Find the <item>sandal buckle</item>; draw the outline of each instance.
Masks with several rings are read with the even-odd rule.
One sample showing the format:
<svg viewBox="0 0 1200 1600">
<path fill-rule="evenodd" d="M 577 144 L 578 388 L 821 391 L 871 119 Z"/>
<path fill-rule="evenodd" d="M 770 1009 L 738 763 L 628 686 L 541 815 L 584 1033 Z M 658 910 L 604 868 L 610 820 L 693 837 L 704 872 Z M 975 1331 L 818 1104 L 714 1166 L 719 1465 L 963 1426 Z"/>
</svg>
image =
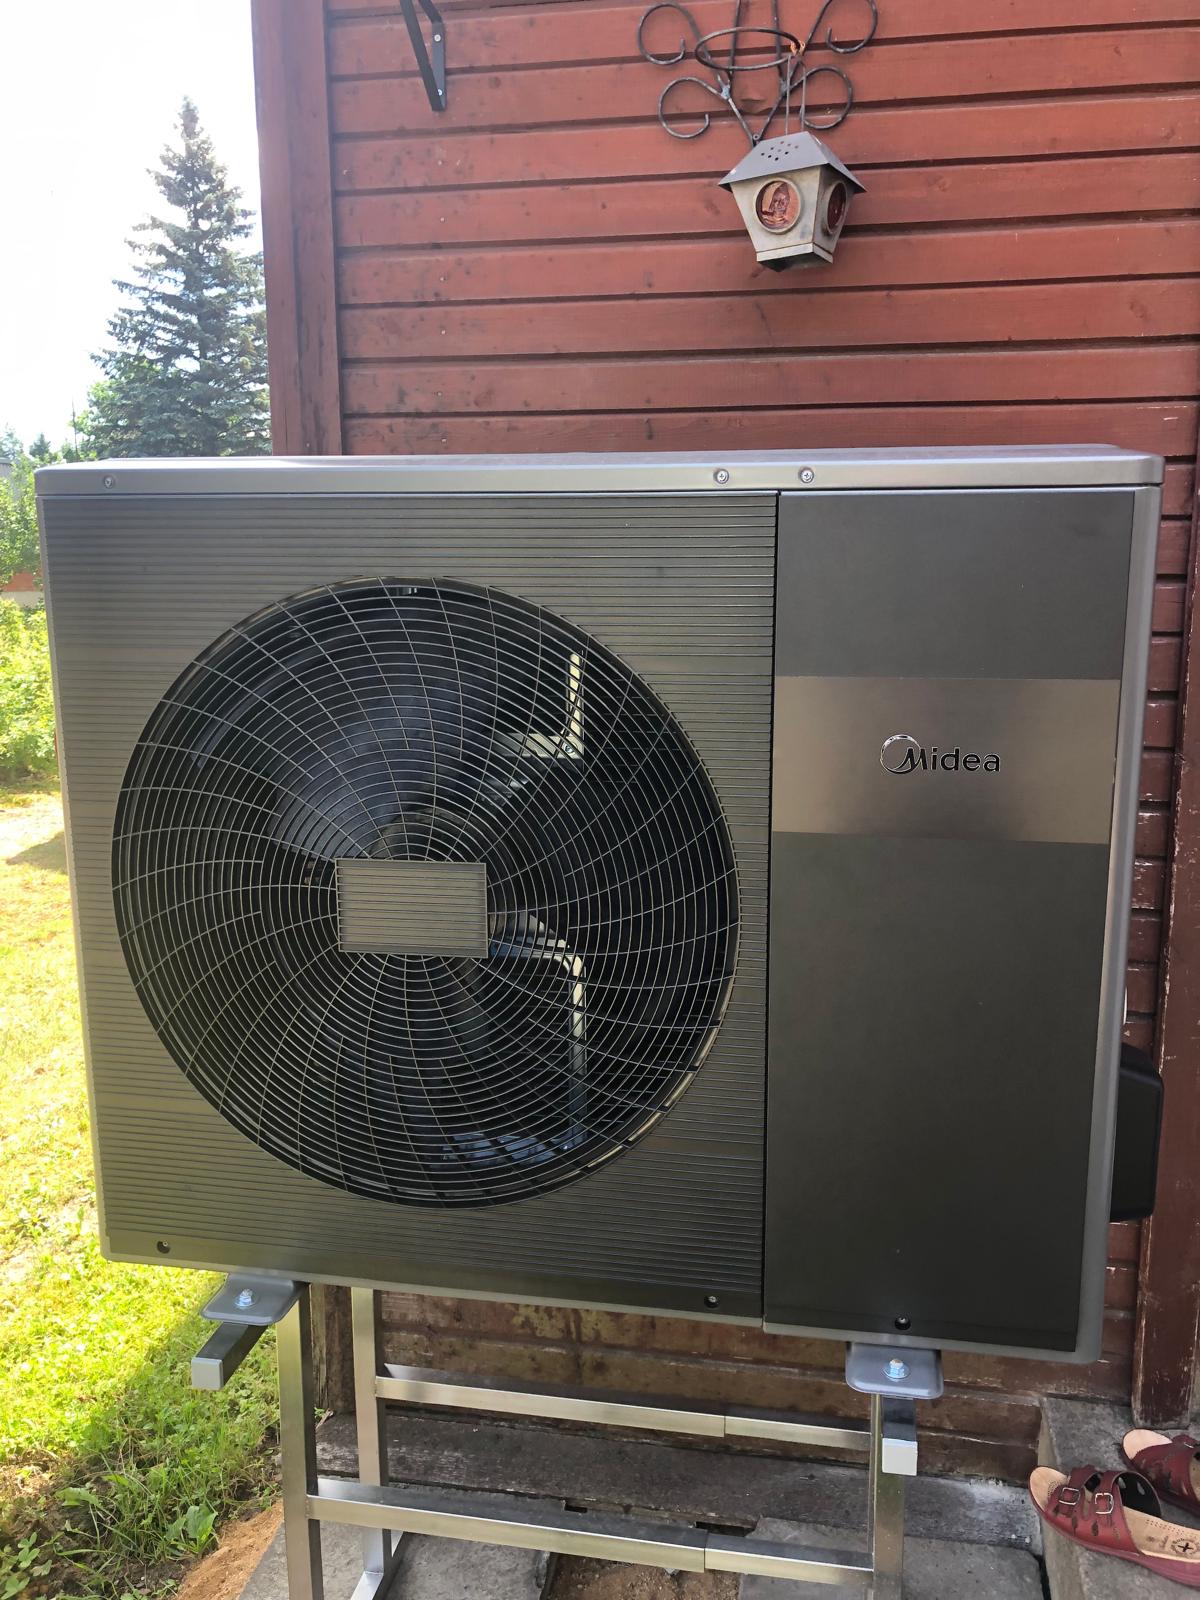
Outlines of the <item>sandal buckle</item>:
<svg viewBox="0 0 1200 1600">
<path fill-rule="evenodd" d="M 1068 1487 L 1061 1487 L 1058 1494 L 1057 1507 L 1073 1507 L 1078 1505 L 1081 1497 L 1080 1489 Z"/>
<path fill-rule="evenodd" d="M 1093 1502 L 1093 1510 L 1097 1516 L 1109 1517 L 1113 1515 L 1115 1508 L 1115 1496 L 1109 1492 L 1095 1494 Z M 1102 1501 L 1107 1503 L 1102 1505 Z"/>
</svg>

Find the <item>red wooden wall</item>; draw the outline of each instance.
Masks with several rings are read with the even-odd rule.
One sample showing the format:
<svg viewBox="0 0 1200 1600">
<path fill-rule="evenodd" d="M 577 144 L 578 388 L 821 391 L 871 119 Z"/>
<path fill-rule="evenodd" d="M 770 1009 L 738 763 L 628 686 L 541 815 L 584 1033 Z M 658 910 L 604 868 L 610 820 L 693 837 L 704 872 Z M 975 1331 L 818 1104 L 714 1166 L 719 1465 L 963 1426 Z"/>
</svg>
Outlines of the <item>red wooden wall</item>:
<svg viewBox="0 0 1200 1600">
<path fill-rule="evenodd" d="M 329 0 L 256 0 L 273 390 L 279 448 L 395 452 L 1109 442 L 1167 456 L 1129 971 L 1129 1037 L 1148 1046 L 1154 1034 L 1200 385 L 1200 3 L 1178 0 L 881 0 L 877 40 L 849 63 L 858 105 L 829 141 L 865 182 L 833 266 L 776 275 L 757 269 L 733 202 L 715 183 L 746 148 L 735 123 L 716 114 L 709 134 L 687 143 L 668 137 L 655 120 L 657 97 L 672 72 L 639 59 L 635 34 L 646 0 L 446 0 L 449 111 L 429 110 L 398 5 Z M 785 1403 L 782 1391 L 833 1404 L 838 1352 L 680 1324 L 397 1300 L 392 1301 L 398 1342 L 413 1357 L 560 1371 L 597 1361 L 626 1387 L 751 1389 L 760 1403 Z M 997 1439 L 996 1466 L 1015 1472 L 1029 1459 L 1030 1417 L 1006 1401 L 985 1427 L 971 1393 L 1013 1387 L 1128 1395 L 1139 1229 L 1114 1228 L 1104 1359 L 1088 1370 L 956 1359 L 942 1426 L 961 1443 L 946 1458 L 979 1469 L 967 1439 Z M 727 26 L 731 0 L 694 0 L 701 28 Z M 805 33 L 817 0 L 783 0 L 784 24 Z M 650 38 L 667 50 L 681 30 L 663 13 Z M 846 0 L 838 32 L 848 38 L 865 8 Z M 306 85 L 302 99 L 280 87 L 290 74 Z"/>
</svg>

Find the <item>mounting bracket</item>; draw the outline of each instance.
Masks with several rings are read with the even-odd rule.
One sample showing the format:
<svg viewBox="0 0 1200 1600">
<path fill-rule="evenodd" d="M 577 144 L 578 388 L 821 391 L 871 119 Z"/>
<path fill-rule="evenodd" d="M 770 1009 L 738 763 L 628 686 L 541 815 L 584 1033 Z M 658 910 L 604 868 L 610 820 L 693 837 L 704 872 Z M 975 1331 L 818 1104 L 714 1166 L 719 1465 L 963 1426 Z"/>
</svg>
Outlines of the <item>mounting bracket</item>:
<svg viewBox="0 0 1200 1600">
<path fill-rule="evenodd" d="M 248 1274 L 231 1274 L 201 1312 L 202 1317 L 219 1324 L 191 1362 L 190 1381 L 193 1388 L 209 1391 L 221 1390 L 269 1327 L 283 1319 L 299 1300 L 303 1287 L 291 1280 Z"/>
<path fill-rule="evenodd" d="M 846 1382 L 852 1389 L 871 1395 L 874 1403 L 881 1407 L 884 1426 L 879 1464 L 883 1472 L 904 1477 L 916 1476 L 918 1459 L 915 1400 L 939 1398 L 943 1391 L 941 1352 L 933 1349 L 888 1347 L 851 1342 L 846 1349 Z"/>
<path fill-rule="evenodd" d="M 937 1399 L 943 1392 L 943 1382 L 941 1352 L 935 1349 L 877 1345 L 853 1342 L 847 1346 L 846 1381 L 851 1388 L 863 1393 L 887 1395 L 915 1399 Z"/>
<path fill-rule="evenodd" d="M 431 45 L 427 47 L 416 12 L 414 0 L 400 0 L 401 6 L 420 73 L 431 108 L 440 112 L 447 109 L 445 26 L 443 19 L 433 0 L 417 0 L 431 25 L 432 32 Z"/>
</svg>

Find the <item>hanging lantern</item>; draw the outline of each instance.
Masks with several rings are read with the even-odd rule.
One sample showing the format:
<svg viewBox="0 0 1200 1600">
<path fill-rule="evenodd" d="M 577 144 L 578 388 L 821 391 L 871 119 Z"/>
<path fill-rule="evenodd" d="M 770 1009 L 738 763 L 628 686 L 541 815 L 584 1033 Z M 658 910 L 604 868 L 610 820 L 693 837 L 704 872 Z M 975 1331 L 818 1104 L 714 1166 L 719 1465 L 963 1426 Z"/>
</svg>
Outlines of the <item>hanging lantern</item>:
<svg viewBox="0 0 1200 1600">
<path fill-rule="evenodd" d="M 780 0 L 773 0 L 772 26 L 753 26 L 743 22 L 743 0 L 735 0 L 732 26 L 703 34 L 691 11 L 677 0 L 655 0 L 639 23 L 638 44 L 643 58 L 659 66 L 678 66 L 690 59 L 710 77 L 685 72 L 669 81 L 659 96 L 659 121 L 666 132 L 678 139 L 697 139 L 711 127 L 710 113 L 684 110 L 672 97 L 676 90 L 686 90 L 691 105 L 701 90 L 733 115 L 751 145 L 748 155 L 720 181 L 733 193 L 761 263 L 775 270 L 797 263 L 831 262 L 854 195 L 865 187 L 811 129 L 826 131 L 842 124 L 854 104 L 853 84 L 845 67 L 829 62 L 809 67 L 808 51 L 817 42 L 842 59 L 859 53 L 873 38 L 878 22 L 877 0 L 862 0 L 867 26 L 849 42 L 836 41 L 830 17 L 839 0 L 825 0 L 804 38 L 780 28 Z M 758 125 L 753 127 L 735 92 L 741 74 L 775 74 L 776 91 Z M 666 13 L 692 31 L 693 42 L 684 37 L 674 51 L 649 46 L 646 28 L 657 15 Z M 781 116 L 784 133 L 768 140 L 766 135 L 776 116 Z M 820 79 L 819 112 L 811 115 L 812 85 Z"/>
<path fill-rule="evenodd" d="M 776 271 L 797 263 L 831 262 L 853 196 L 865 187 L 826 145 L 805 131 L 761 141 L 720 182 L 735 197 L 760 262 Z"/>
</svg>

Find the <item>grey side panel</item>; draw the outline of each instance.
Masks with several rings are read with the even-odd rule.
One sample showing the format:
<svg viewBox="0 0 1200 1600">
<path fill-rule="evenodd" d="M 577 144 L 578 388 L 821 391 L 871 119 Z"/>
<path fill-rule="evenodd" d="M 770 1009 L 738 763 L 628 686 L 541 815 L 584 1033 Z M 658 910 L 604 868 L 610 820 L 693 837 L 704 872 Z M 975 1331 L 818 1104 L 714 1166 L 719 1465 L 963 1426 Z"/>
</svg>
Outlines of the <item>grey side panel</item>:
<svg viewBox="0 0 1200 1600">
<path fill-rule="evenodd" d="M 780 529 L 768 1100 L 766 1316 L 771 1325 L 905 1337 L 923 1344 L 962 1343 L 1090 1356 L 1099 1337 L 1103 1231 L 1117 1039 L 1113 986 L 1120 982 L 1137 716 L 1147 623 L 1139 601 L 1146 553 L 1132 492 L 784 496 Z M 967 769 L 967 752 L 996 758 Z"/>
<path fill-rule="evenodd" d="M 346 857 L 336 862 L 337 905 L 339 946 L 345 951 L 480 957 L 488 955 L 487 874 L 483 863 L 427 862 Z"/>
<path fill-rule="evenodd" d="M 788 533 L 780 545 L 780 629 L 777 671 L 780 676 L 970 677 L 1032 679 L 1121 678 L 1132 494 L 1065 491 L 1040 494 L 998 491 L 784 496 L 781 503 Z"/>
<path fill-rule="evenodd" d="M 255 1266 L 300 1276 L 705 1312 L 705 1295 L 719 1296 L 721 1317 L 760 1313 L 767 855 L 776 497 L 768 494 L 423 499 L 419 497 L 53 498 L 44 505 L 65 776 L 70 797 L 74 880 L 80 928 L 107 1249 L 123 1258 L 161 1260 L 156 1241 L 170 1245 L 170 1261 L 226 1267 Z M 600 639 L 642 675 L 679 720 L 706 765 L 726 813 L 737 857 L 741 901 L 738 967 L 727 1011 L 711 1051 L 679 1105 L 634 1148 L 578 1183 L 543 1197 L 482 1211 L 419 1212 L 345 1194 L 282 1166 L 244 1139 L 192 1090 L 159 1044 L 132 987 L 118 943 L 111 897 L 111 837 L 117 795 L 135 740 L 174 677 L 232 624 L 291 593 L 365 574 L 422 579 L 446 577 L 503 588 L 562 615 Z"/>
</svg>

